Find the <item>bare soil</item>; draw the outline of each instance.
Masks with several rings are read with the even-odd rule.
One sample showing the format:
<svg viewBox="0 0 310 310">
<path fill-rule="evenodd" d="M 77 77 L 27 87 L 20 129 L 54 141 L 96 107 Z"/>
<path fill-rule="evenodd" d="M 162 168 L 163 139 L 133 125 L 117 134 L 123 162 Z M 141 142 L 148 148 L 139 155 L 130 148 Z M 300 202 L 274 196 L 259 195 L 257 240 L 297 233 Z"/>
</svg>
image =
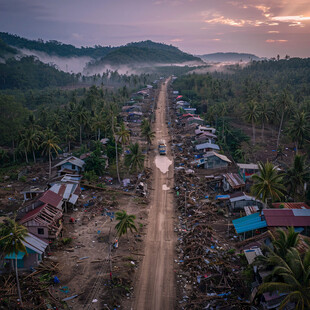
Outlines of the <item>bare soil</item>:
<svg viewBox="0 0 310 310">
<path fill-rule="evenodd" d="M 174 267 L 175 247 L 176 237 L 174 231 L 174 209 L 172 189 L 174 185 L 174 166 L 170 148 L 167 144 L 167 157 L 171 162 L 168 172 L 162 173 L 159 167 L 155 167 L 155 157 L 159 156 L 156 149 L 151 152 L 149 165 L 151 165 L 153 172 L 152 184 L 153 190 L 151 194 L 147 233 L 145 240 L 144 258 L 139 272 L 135 280 L 134 298 L 131 309 L 137 310 L 146 309 L 170 310 L 175 308 L 176 294 L 175 276 Z M 152 144 L 157 145 L 159 140 L 163 140 L 170 141 L 166 121 L 166 113 L 167 83 L 163 84 L 159 95 L 156 112 L 156 120 L 154 126 L 156 134 L 155 140 Z"/>
</svg>

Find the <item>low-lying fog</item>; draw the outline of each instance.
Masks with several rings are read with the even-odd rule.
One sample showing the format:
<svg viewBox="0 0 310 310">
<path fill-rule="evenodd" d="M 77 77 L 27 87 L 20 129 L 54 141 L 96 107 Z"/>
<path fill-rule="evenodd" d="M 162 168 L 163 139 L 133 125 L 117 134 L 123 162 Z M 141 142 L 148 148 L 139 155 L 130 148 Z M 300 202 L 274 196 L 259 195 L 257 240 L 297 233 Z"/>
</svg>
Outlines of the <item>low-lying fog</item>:
<svg viewBox="0 0 310 310">
<path fill-rule="evenodd" d="M 55 56 L 49 55 L 43 52 L 36 51 L 24 49 L 20 49 L 21 53 L 28 56 L 32 56 L 32 55 L 36 57 L 42 62 L 48 64 L 52 64 L 56 66 L 56 68 L 65 72 L 73 73 L 77 74 L 78 73 L 83 72 L 84 68 L 85 68 L 86 64 L 92 60 L 92 58 L 88 57 L 65 57 Z"/>
</svg>

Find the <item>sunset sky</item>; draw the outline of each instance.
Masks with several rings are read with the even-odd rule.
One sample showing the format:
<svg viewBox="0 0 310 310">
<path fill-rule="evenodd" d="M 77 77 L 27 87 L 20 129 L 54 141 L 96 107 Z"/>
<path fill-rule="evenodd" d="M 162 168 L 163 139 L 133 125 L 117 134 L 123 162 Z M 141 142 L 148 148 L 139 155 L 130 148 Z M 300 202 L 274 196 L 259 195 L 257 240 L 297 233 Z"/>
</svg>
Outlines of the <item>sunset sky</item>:
<svg viewBox="0 0 310 310">
<path fill-rule="evenodd" d="M 10 32 L 31 39 L 56 40 L 78 46 L 109 45 L 115 46 L 124 44 L 134 41 L 151 40 L 175 45 L 184 51 L 194 54 L 203 54 L 217 52 L 245 52 L 268 57 L 275 56 L 279 53 L 282 58 L 286 55 L 302 57 L 310 57 L 310 0 L 249 0 L 245 1 L 237 0 L 225 1 L 219 0 L 70 0 L 0 0 L 0 31 Z"/>
</svg>

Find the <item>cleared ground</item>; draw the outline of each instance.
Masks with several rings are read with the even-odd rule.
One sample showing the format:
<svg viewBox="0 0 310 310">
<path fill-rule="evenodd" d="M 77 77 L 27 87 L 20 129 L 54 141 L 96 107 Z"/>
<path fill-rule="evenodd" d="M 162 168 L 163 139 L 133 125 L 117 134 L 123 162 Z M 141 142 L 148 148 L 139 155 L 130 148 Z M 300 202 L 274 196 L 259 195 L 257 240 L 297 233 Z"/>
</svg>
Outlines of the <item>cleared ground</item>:
<svg viewBox="0 0 310 310">
<path fill-rule="evenodd" d="M 153 173 L 152 191 L 151 195 L 147 234 L 145 240 L 145 254 L 139 274 L 136 280 L 135 293 L 132 309 L 137 310 L 144 310 L 148 309 L 161 310 L 168 309 L 170 310 L 175 308 L 176 292 L 174 268 L 175 242 L 174 225 L 174 212 L 173 197 L 171 189 L 174 185 L 173 176 L 173 160 L 168 143 L 167 144 L 167 156 L 159 156 L 156 147 L 154 149 L 150 155 L 150 162 Z M 166 121 L 166 111 L 167 83 L 163 84 L 159 95 L 156 112 L 156 119 L 154 129 L 156 133 L 156 137 L 153 144 L 157 146 L 159 140 L 163 139 L 167 142 L 170 140 Z"/>
</svg>

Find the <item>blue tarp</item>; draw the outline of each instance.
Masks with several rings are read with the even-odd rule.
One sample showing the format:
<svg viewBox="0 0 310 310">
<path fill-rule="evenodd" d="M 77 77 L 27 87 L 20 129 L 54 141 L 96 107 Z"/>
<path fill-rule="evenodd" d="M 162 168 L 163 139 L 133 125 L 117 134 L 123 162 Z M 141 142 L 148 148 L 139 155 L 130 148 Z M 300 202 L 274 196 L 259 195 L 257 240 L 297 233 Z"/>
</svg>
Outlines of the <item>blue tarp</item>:
<svg viewBox="0 0 310 310">
<path fill-rule="evenodd" d="M 229 199 L 230 197 L 230 195 L 218 195 L 217 194 L 216 199 Z"/>
<path fill-rule="evenodd" d="M 267 224 L 265 220 L 261 220 L 261 217 L 259 213 L 253 213 L 253 214 L 237 219 L 233 220 L 232 222 L 234 226 L 237 233 L 239 234 L 245 232 L 254 230 L 267 227 Z"/>
</svg>

